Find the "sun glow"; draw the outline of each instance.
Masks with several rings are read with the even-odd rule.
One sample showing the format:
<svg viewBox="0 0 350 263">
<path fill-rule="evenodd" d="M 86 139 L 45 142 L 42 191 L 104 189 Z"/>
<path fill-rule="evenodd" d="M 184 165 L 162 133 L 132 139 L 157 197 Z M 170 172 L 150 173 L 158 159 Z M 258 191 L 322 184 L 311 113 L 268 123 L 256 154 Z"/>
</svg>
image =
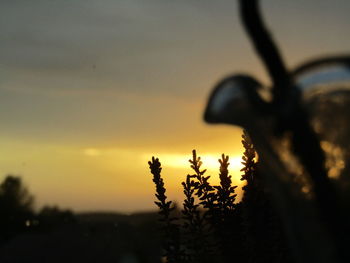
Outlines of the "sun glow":
<svg viewBox="0 0 350 263">
<path fill-rule="evenodd" d="M 184 168 L 184 169 L 189 167 L 190 163 L 189 164 L 190 155 L 178 154 L 160 154 L 159 157 L 162 162 L 166 166 L 174 168 Z M 212 170 L 218 170 L 219 168 L 219 157 L 214 154 L 208 153 L 209 154 L 204 154 L 200 155 L 201 159 L 203 163 L 202 167 L 205 169 Z M 233 156 L 235 157 L 230 157 L 230 168 L 235 170 L 238 169 L 240 170 L 242 167 L 241 160 L 242 160 L 241 156 Z"/>
<path fill-rule="evenodd" d="M 99 150 L 95 148 L 87 148 L 84 150 L 84 154 L 88 156 L 97 156 L 101 155 L 101 154 L 100 150 Z"/>
<path fill-rule="evenodd" d="M 188 174 L 193 172 L 190 167 L 189 159 L 191 159 L 191 154 L 158 154 L 157 156 L 161 162 L 164 168 L 172 168 L 187 171 Z M 202 164 L 201 169 L 207 169 L 206 175 L 211 175 L 211 182 L 215 184 L 219 183 L 219 171 L 220 165 L 219 160 L 221 156 L 219 154 L 207 153 L 202 154 L 198 154 L 201 158 Z M 229 161 L 230 165 L 229 166 L 229 171 L 232 176 L 232 181 L 233 179 L 234 184 L 241 184 L 240 178 L 241 170 L 243 166 L 241 162 L 242 162 L 242 157 L 239 155 L 230 156 Z M 150 155 L 145 155 L 144 158 L 149 158 Z"/>
</svg>

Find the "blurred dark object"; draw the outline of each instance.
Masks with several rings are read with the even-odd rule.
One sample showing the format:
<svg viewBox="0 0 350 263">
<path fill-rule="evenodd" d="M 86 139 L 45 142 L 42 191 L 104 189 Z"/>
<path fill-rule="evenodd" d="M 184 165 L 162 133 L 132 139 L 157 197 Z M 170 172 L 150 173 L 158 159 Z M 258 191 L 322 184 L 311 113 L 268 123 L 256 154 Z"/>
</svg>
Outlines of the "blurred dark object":
<svg viewBox="0 0 350 263">
<path fill-rule="evenodd" d="M 299 262 L 349 262 L 349 255 L 346 245 L 349 239 L 348 200 L 343 197 L 348 196 L 349 189 L 345 185 L 335 182 L 330 177 L 346 182 L 350 175 L 345 174 L 350 164 L 348 150 L 349 141 L 347 133 L 350 119 L 346 105 L 350 98 L 349 86 L 350 76 L 350 56 L 325 57 L 303 64 L 290 73 L 286 67 L 278 49 L 264 24 L 258 8 L 258 0 L 240 0 L 241 16 L 245 28 L 253 43 L 255 49 L 265 65 L 273 86 L 269 90 L 252 77 L 245 74 L 233 75 L 226 78 L 217 85 L 209 99 L 204 119 L 210 123 L 222 123 L 238 125 L 246 129 L 251 137 L 258 152 L 261 165 L 260 170 L 272 195 L 274 204 L 282 218 L 289 245 L 294 252 L 295 260 Z M 261 93 L 269 94 L 269 99 L 262 99 Z"/>
</svg>

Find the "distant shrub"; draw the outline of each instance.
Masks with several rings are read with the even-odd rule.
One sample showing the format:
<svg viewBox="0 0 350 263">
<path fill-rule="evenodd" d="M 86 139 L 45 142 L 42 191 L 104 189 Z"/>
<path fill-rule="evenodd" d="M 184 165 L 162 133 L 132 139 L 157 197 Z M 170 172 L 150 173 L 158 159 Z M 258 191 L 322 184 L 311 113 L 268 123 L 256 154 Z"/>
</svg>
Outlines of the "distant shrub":
<svg viewBox="0 0 350 263">
<path fill-rule="evenodd" d="M 42 231 L 44 231 L 49 230 L 61 225 L 73 224 L 77 222 L 75 216 L 72 211 L 68 210 L 63 210 L 56 206 L 44 206 L 39 212 L 36 217 L 37 222 L 38 222 L 37 228 Z"/>
</svg>

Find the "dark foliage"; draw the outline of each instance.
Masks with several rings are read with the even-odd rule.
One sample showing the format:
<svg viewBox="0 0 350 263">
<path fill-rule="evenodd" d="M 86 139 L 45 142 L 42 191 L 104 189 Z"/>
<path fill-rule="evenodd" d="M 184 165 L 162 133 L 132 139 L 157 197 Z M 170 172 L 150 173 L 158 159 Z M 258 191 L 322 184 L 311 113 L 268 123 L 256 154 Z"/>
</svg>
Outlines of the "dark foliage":
<svg viewBox="0 0 350 263">
<path fill-rule="evenodd" d="M 37 215 L 36 217 L 36 221 L 38 222 L 37 228 L 41 231 L 46 231 L 54 228 L 60 226 L 67 225 L 71 225 L 76 223 L 76 219 L 73 213 L 69 210 L 61 210 L 59 207 L 55 206 L 44 206 Z"/>
<path fill-rule="evenodd" d="M 18 234 L 27 230 L 29 226 L 31 221 L 34 217 L 33 206 L 33 197 L 29 192 L 26 187 L 24 187 L 20 178 L 12 175 L 8 175 L 0 185 L 0 240 L 0 244 L 6 241 L 12 237 Z"/>
<path fill-rule="evenodd" d="M 176 220 L 176 226 L 180 235 L 175 237 L 179 247 L 184 247 L 184 250 L 177 250 L 178 255 L 166 253 L 167 262 L 175 262 L 174 258 L 186 255 L 181 259 L 187 262 L 223 262 L 242 261 L 255 263 L 266 262 L 290 262 L 290 258 L 280 221 L 271 204 L 271 198 L 269 192 L 260 176 L 254 148 L 248 134 L 244 132 L 242 143 L 245 149 L 243 156 L 242 180 L 246 181 L 246 185 L 243 187 L 244 195 L 240 203 L 235 202 L 236 197 L 235 190 L 238 186 L 232 186 L 232 181 L 228 171 L 229 157 L 224 155 L 219 159 L 220 167 L 220 185 L 216 186 L 211 185 L 209 181 L 210 176 L 205 176 L 206 170 L 201 168 L 202 160 L 193 149 L 192 157 L 189 161 L 194 174 L 187 175 L 185 180 L 182 184 L 185 196 L 182 212 L 182 220 Z M 154 158 L 149 162 L 151 171 L 154 176 L 157 192 L 156 197 L 161 202 L 155 202 L 160 209 L 160 213 L 165 229 L 171 226 L 166 218 L 171 218 L 171 222 L 176 219 L 170 215 L 173 209 L 170 209 L 170 201 L 166 202 L 165 189 L 163 181 L 160 174 L 161 170 L 159 160 Z M 166 244 L 175 240 L 166 240 Z M 172 238 L 168 235 L 166 239 Z"/>
<path fill-rule="evenodd" d="M 244 131 L 242 143 L 245 150 L 242 158 L 244 167 L 240 170 L 244 172 L 241 179 L 247 182 L 243 189 L 245 190 L 242 202 L 242 229 L 248 257 L 248 262 L 289 262 L 290 260 L 287 256 L 286 240 L 283 234 L 281 223 L 271 203 L 271 197 L 262 177 L 259 174 L 258 164 L 256 161 L 256 154 L 252 143 L 248 134 Z"/>
<path fill-rule="evenodd" d="M 187 175 L 185 182 L 182 182 L 185 198 L 183 204 L 183 208 L 182 212 L 183 218 L 183 224 L 185 240 L 183 242 L 187 249 L 186 252 L 188 261 L 193 262 L 202 257 L 204 253 L 204 247 L 202 242 L 206 240 L 205 233 L 205 224 L 203 215 L 199 209 L 199 205 L 195 201 L 194 193 L 197 187 L 198 189 L 199 183 L 194 181 L 192 175 Z"/>
<path fill-rule="evenodd" d="M 9 175 L 8 174 L 0 185 L 0 245 L 2 245 L 13 238 L 21 234 L 28 233 L 48 232 L 58 227 L 65 225 L 71 225 L 76 222 L 75 217 L 71 211 L 67 210 L 62 210 L 55 206 L 44 206 L 38 213 L 34 211 L 34 199 L 22 182 L 21 178 L 17 176 Z"/>
<path fill-rule="evenodd" d="M 161 177 L 161 172 L 162 168 L 158 158 L 152 157 L 152 161 L 148 162 L 151 172 L 153 175 L 153 181 L 156 186 L 156 193 L 155 195 L 158 201 L 155 201 L 155 203 L 159 208 L 160 221 L 163 223 L 163 227 L 162 231 L 164 234 L 164 255 L 168 260 L 169 263 L 176 263 L 185 262 L 185 255 L 183 251 L 180 246 L 180 239 L 179 226 L 174 222 L 177 218 L 171 215 L 171 212 L 176 209 L 172 201 L 167 201 L 166 191 L 163 180 Z"/>
</svg>

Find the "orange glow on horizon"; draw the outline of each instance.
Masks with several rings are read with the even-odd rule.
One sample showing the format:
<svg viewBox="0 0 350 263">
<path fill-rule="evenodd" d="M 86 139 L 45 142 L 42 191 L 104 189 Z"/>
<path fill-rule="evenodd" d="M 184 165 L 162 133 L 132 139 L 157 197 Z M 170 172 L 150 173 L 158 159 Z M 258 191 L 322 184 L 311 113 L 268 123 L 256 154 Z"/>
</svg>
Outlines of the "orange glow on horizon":
<svg viewBox="0 0 350 263">
<path fill-rule="evenodd" d="M 175 154 L 165 153 L 163 154 L 158 154 L 157 156 L 162 164 L 162 167 L 166 169 L 172 169 L 182 171 L 187 173 L 183 175 L 183 177 L 179 178 L 179 182 L 184 179 L 186 174 L 190 174 L 194 172 L 190 167 L 189 159 L 193 157 L 189 154 Z M 211 153 L 206 153 L 202 154 L 198 153 L 198 156 L 201 157 L 202 164 L 201 168 L 207 170 L 206 175 L 211 175 L 210 182 L 215 185 L 219 184 L 219 169 L 220 167 L 219 158 L 222 155 Z M 229 155 L 229 173 L 232 177 L 232 181 L 233 185 L 242 186 L 243 182 L 241 180 L 240 182 L 241 174 L 240 170 L 243 168 L 242 161 L 242 155 Z M 150 159 L 150 154 L 144 154 L 142 158 L 143 162 Z"/>
</svg>

